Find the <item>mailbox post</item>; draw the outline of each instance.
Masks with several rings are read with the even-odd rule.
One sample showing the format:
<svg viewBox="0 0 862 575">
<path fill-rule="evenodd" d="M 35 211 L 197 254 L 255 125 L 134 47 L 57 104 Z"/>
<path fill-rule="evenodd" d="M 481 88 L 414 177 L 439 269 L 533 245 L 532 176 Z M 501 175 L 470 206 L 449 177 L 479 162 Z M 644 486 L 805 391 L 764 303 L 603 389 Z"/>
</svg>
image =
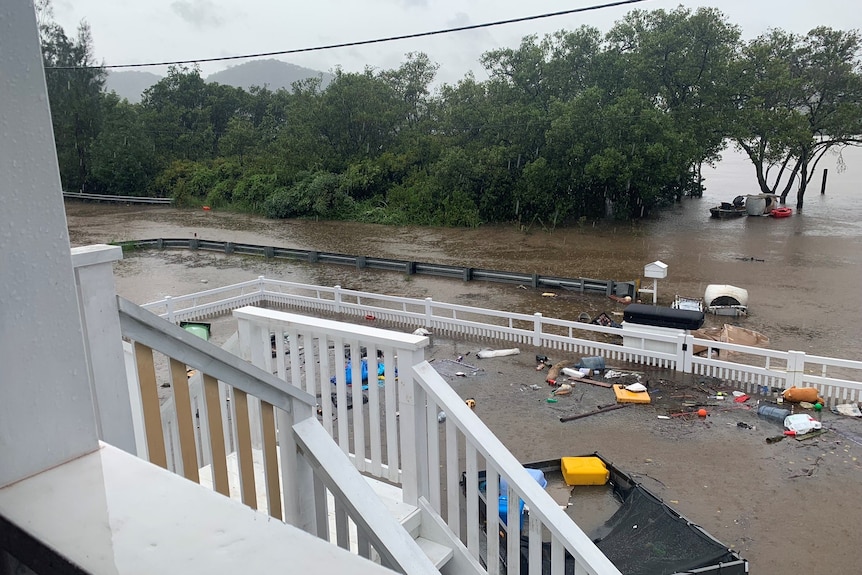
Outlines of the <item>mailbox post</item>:
<svg viewBox="0 0 862 575">
<path fill-rule="evenodd" d="M 644 278 L 650 278 L 653 280 L 651 289 L 647 288 L 638 289 L 639 293 L 651 293 L 654 306 L 657 302 L 657 279 L 663 279 L 667 277 L 667 271 L 668 265 L 658 260 L 644 266 Z"/>
</svg>

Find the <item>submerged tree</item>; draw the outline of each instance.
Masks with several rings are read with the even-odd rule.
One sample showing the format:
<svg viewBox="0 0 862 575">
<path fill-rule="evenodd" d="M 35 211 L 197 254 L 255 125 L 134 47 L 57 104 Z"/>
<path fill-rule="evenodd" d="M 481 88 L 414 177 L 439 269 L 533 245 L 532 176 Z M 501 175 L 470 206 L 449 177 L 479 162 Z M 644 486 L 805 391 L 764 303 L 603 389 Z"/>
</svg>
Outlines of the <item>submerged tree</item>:
<svg viewBox="0 0 862 575">
<path fill-rule="evenodd" d="M 856 31 L 839 31 L 819 26 L 803 37 L 778 30 L 774 30 L 749 42 L 736 66 L 736 100 L 738 111 L 732 134 L 737 145 L 754 163 L 758 185 L 763 193 L 779 194 L 783 203 L 797 182 L 797 209 L 802 209 L 805 191 L 813 176 L 818 162 L 828 151 L 862 143 L 862 36 Z"/>
</svg>

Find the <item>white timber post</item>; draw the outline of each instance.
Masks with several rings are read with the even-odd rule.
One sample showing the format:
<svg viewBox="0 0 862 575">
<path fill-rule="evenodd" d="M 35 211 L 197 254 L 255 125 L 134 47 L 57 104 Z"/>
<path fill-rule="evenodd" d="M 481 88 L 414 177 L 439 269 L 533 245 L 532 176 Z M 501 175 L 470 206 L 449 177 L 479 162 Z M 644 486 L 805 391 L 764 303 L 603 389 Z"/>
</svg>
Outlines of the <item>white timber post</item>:
<svg viewBox="0 0 862 575">
<path fill-rule="evenodd" d="M 433 303 L 433 299 L 430 297 L 425 297 L 425 329 L 431 329 L 433 322 L 433 311 L 432 307 Z"/>
<path fill-rule="evenodd" d="M 31 1 L 14 0 L 4 3 L 0 15 L 0 127 L 0 242 L 0 294 L 0 409 L 0 488 L 99 449 L 98 438 L 70 251 L 70 246 L 35 12 Z"/>
<path fill-rule="evenodd" d="M 692 359 L 693 353 L 693 343 L 694 337 L 689 334 L 683 334 L 678 336 L 677 349 L 677 363 L 676 370 L 680 371 L 683 373 L 691 373 L 693 365 Z"/>
<path fill-rule="evenodd" d="M 534 314 L 534 325 L 533 346 L 537 347 L 541 347 L 542 343 L 542 321 L 543 315 L 539 311 Z"/>
<path fill-rule="evenodd" d="M 337 315 L 341 313 L 341 308 L 342 298 L 341 289 L 342 289 L 340 285 L 335 285 L 333 294 L 334 300 L 334 311 Z"/>
<path fill-rule="evenodd" d="M 400 350 L 397 361 L 399 376 L 399 427 L 401 443 L 402 465 L 402 491 L 404 503 L 417 505 L 419 497 L 429 497 L 428 435 L 426 405 L 427 397 L 413 368 L 425 358 L 422 350 L 412 351 Z"/>
<path fill-rule="evenodd" d="M 72 264 L 74 269 L 89 375 L 98 431 L 100 439 L 132 454 L 137 454 L 131 407 L 129 387 L 126 375 L 124 355 L 112 263 L 122 259 L 122 249 L 117 246 L 110 246 L 102 244 L 71 249 Z"/>
<path fill-rule="evenodd" d="M 794 386 L 801 387 L 803 384 L 803 378 L 805 359 L 805 353 L 800 351 L 793 351 L 788 351 L 787 373 L 786 388 L 789 388 Z"/>
</svg>

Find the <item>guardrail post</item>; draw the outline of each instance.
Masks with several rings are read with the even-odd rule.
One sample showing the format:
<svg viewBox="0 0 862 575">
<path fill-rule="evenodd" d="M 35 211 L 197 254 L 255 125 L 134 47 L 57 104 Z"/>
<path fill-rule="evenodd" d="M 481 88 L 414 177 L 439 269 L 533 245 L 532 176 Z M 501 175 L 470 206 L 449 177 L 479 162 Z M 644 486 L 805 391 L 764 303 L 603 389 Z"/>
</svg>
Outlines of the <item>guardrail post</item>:
<svg viewBox="0 0 862 575">
<path fill-rule="evenodd" d="M 468 281 L 472 280 L 473 276 L 473 268 L 467 267 L 463 269 L 463 281 L 467 282 Z"/>
<path fill-rule="evenodd" d="M 308 262 L 311 263 L 317 263 L 319 259 L 319 253 L 316 251 L 309 251 L 307 257 Z"/>
<path fill-rule="evenodd" d="M 197 238 L 193 238 L 189 240 L 189 245 L 190 249 L 195 250 L 199 249 L 199 239 Z"/>
<path fill-rule="evenodd" d="M 533 273 L 531 279 L 531 284 L 532 288 L 537 289 L 539 286 L 539 275 L 535 273 Z"/>
<path fill-rule="evenodd" d="M 334 309 L 335 313 L 341 313 L 341 308 L 342 298 L 341 289 L 342 289 L 340 285 L 335 285 L 333 289 L 334 289 L 333 295 L 334 299 Z"/>
<path fill-rule="evenodd" d="M 266 279 L 264 275 L 260 275 L 257 279 L 258 283 L 258 291 L 260 295 L 258 301 L 260 303 L 264 301 L 265 297 L 266 283 Z"/>
<path fill-rule="evenodd" d="M 406 262 L 405 266 L 407 275 L 415 275 L 416 273 L 416 262 L 410 261 L 411 262 Z"/>
<path fill-rule="evenodd" d="M 235 248 L 235 244 L 232 242 L 227 242 L 226 241 L 224 250 L 225 254 L 230 254 L 234 253 Z"/>
<path fill-rule="evenodd" d="M 803 383 L 803 377 L 805 361 L 805 352 L 789 350 L 788 353 L 786 389 L 794 386 L 801 387 Z"/>
<path fill-rule="evenodd" d="M 359 269 L 363 269 L 367 266 L 367 261 L 366 256 L 357 256 L 356 259 L 356 267 Z"/>
<path fill-rule="evenodd" d="M 117 246 L 95 245 L 71 249 L 71 254 L 77 287 L 78 302 L 84 332 L 85 356 L 87 361 L 98 433 L 102 440 L 137 456 L 137 451 L 132 417 L 130 387 L 125 379 L 126 369 L 113 272 L 113 262 L 122 260 L 122 249 Z"/>
<path fill-rule="evenodd" d="M 533 346 L 540 347 L 542 343 L 542 313 L 536 312 L 534 315 L 534 327 Z"/>
<path fill-rule="evenodd" d="M 425 297 L 425 318 L 426 316 L 425 325 L 426 329 L 430 329 L 432 327 L 433 311 L 432 304 L 433 306 L 433 301 L 431 297 Z"/>
<path fill-rule="evenodd" d="M 274 258 L 274 247 L 270 246 L 265 246 L 264 249 L 264 256 L 266 259 L 270 259 Z"/>
</svg>

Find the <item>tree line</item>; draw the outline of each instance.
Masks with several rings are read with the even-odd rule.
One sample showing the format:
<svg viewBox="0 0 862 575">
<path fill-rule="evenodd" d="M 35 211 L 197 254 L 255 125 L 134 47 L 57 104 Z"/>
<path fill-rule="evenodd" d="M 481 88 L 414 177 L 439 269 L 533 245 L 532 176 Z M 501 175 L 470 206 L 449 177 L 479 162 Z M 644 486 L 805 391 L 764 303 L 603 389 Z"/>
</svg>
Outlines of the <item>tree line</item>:
<svg viewBox="0 0 862 575">
<path fill-rule="evenodd" d="M 262 214 L 274 218 L 312 217 L 394 224 L 472 226 L 503 221 L 550 227 L 601 218 L 641 218 L 686 196 L 702 194 L 701 165 L 714 163 L 729 144 L 747 153 L 760 191 L 780 194 L 783 202 L 794 189 L 798 209 L 818 161 L 827 151 L 862 143 L 862 75 L 859 32 L 818 27 L 803 36 L 776 29 L 743 43 L 740 29 L 714 8 L 631 11 L 605 35 L 592 26 L 524 38 L 518 47 L 487 51 L 480 60 L 489 78 L 480 82 L 469 74 L 453 85 L 434 86 L 438 66 L 425 53 L 408 53 L 398 69 L 349 72 L 337 69 L 328 87 L 313 78 L 294 84 L 292 90 L 245 89 L 205 82 L 196 67 L 171 67 L 166 77 L 144 92 L 141 103 L 132 103 L 104 90 L 105 71 L 94 62 L 92 38 L 85 22 L 72 39 L 50 17 L 50 0 L 41 0 L 40 25 L 45 66 L 62 182 L 67 191 L 172 197 L 178 205 L 204 205 Z"/>
</svg>

